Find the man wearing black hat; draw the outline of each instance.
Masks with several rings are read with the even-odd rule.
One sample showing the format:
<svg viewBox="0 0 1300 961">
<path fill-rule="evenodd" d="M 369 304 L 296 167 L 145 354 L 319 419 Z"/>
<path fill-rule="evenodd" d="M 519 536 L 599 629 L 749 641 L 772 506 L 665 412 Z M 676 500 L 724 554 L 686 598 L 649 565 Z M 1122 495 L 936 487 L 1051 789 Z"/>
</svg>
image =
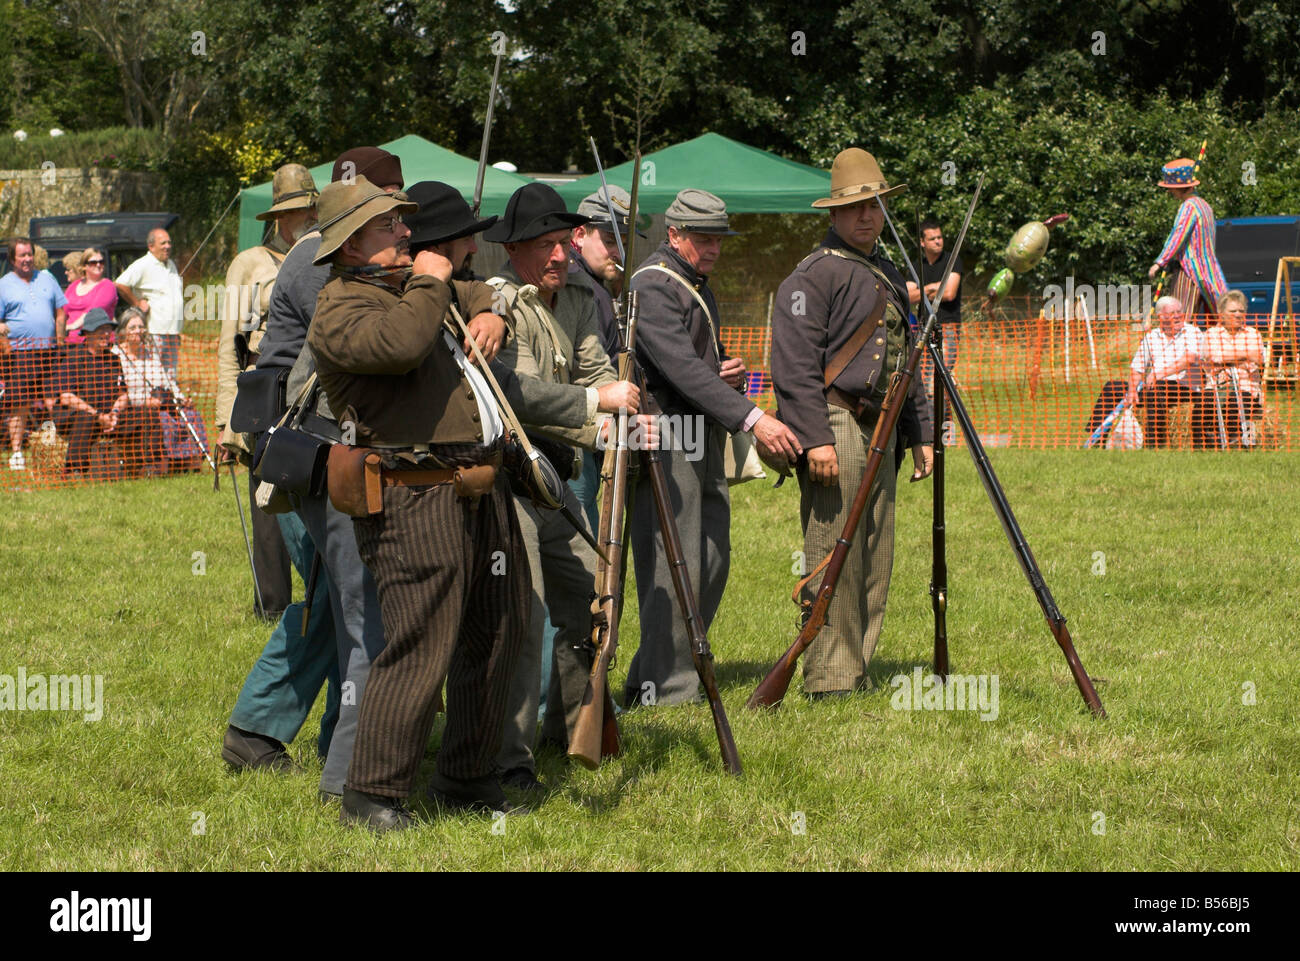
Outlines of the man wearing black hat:
<svg viewBox="0 0 1300 961">
<path fill-rule="evenodd" d="M 53 417 L 57 430 L 70 441 L 63 469 L 63 477 L 79 477 L 90 471 L 91 449 L 99 437 L 113 437 L 122 456 L 143 464 L 145 473 L 164 473 L 162 437 L 156 414 L 146 408 L 131 407 L 118 359 L 109 351 L 109 337 L 117 325 L 103 308 L 94 308 L 86 313 L 82 327 L 84 341 L 66 352 L 53 385 L 58 404 Z"/>
<path fill-rule="evenodd" d="M 406 192 L 409 198 L 419 205 L 419 211 L 406 219 L 411 230 L 410 249 L 413 256 L 426 249 L 432 249 L 452 262 L 454 280 L 471 281 L 475 279 L 471 269 L 472 258 L 478 249 L 474 236 L 493 226 L 500 219 L 496 216 L 480 219 L 475 217 L 469 205 L 455 188 L 448 184 L 435 181 L 422 181 L 409 188 Z M 493 356 L 485 350 L 485 356 Z"/>
<path fill-rule="evenodd" d="M 753 430 L 757 440 L 793 459 L 798 452 L 797 441 L 789 429 L 745 398 L 746 371 L 742 360 L 727 357 L 719 336 L 717 303 L 707 283 L 725 236 L 731 236 L 724 201 L 705 190 L 682 190 L 665 213 L 669 237 L 635 272 L 630 281 L 640 300 L 636 347 L 649 389 L 660 409 L 678 426 L 675 441 L 664 433 L 662 460 L 672 503 L 682 505 L 675 516 L 688 571 L 707 631 L 719 607 L 728 576 L 730 553 L 730 505 L 724 465 L 724 447 L 730 431 Z M 629 668 L 625 689 L 626 704 L 671 704 L 699 698 L 699 684 L 683 619 L 678 610 L 651 485 L 638 483 L 633 510 L 632 543 L 640 608 L 641 642 Z"/>
<path fill-rule="evenodd" d="M 568 253 L 572 228 L 587 223 L 589 218 L 569 212 L 558 192 L 543 183 L 522 186 L 510 199 L 504 217 L 484 237 L 504 244 L 510 263 L 487 282 L 499 291 L 513 318 L 513 337 L 500 354 L 503 363 L 518 375 L 528 404 L 522 416 L 531 430 L 554 441 L 560 463 L 554 465 L 563 479 L 574 476 L 573 447 L 594 448 L 605 417 L 623 407 L 634 413 L 641 397 L 631 383 L 618 380 L 599 338 L 593 297 L 584 277 L 570 284 Z M 568 742 L 589 674 L 590 597 L 594 587 L 595 552 L 557 511 L 540 509 L 524 496 L 515 499 L 532 574 L 532 603 L 528 637 L 513 682 L 503 741 L 497 760 L 504 785 L 526 790 L 537 786 L 533 748 L 538 718 L 544 625 L 547 614 L 557 630 L 543 735 L 561 744 Z M 565 413 L 580 415 L 580 429 L 561 428 Z M 575 495 L 566 487 L 565 500 L 574 516 L 581 513 Z"/>
<path fill-rule="evenodd" d="M 359 556 L 351 519 L 334 509 L 325 495 L 297 499 L 293 512 L 275 515 L 296 568 L 306 581 L 314 553 L 321 553 L 323 574 L 317 583 L 308 632 L 302 634 L 302 605 L 290 604 L 242 687 L 224 738 L 222 755 L 236 769 L 263 768 L 282 770 L 292 767 L 285 745 L 296 737 L 327 677 L 331 683 L 316 749 L 325 762 L 320 784 L 321 799 L 342 796 L 370 664 L 385 642 L 375 583 Z M 318 228 L 300 238 L 284 259 L 271 298 L 266 333 L 261 343 L 257 368 L 290 367 L 287 396 L 295 397 L 314 369 L 311 352 L 303 348 L 320 292 L 328 279 L 330 267 L 313 263 L 322 239 Z M 332 181 L 337 183 L 372 177 L 387 194 L 398 191 L 404 186 L 399 158 L 379 148 L 361 147 L 344 152 L 334 163 Z M 304 420 L 315 433 L 337 441 L 341 436 L 327 401 L 319 395 L 315 408 Z"/>
<path fill-rule="evenodd" d="M 490 312 L 492 293 L 483 285 L 451 281 L 452 262 L 430 249 L 409 257 L 409 229 L 402 220 L 417 208 L 358 177 L 354 184 L 332 183 L 320 196 L 321 240 L 316 262 L 331 264 L 331 278 L 321 293 L 307 339 L 330 405 L 355 431 L 355 443 L 378 453 L 377 473 L 369 470 L 352 517 L 360 557 L 374 576 L 387 644 L 371 666 L 342 803 L 342 820 L 382 831 L 406 828 L 413 822 L 402 801 L 410 794 L 427 742 L 439 690 L 446 679 L 448 717 L 429 794 L 441 805 L 456 808 L 510 810 L 493 771 L 515 661 L 524 638 L 529 577 L 518 522 L 500 464 L 505 430 L 488 384 L 466 357 L 449 321 L 453 296 L 468 317 Z"/>
</svg>

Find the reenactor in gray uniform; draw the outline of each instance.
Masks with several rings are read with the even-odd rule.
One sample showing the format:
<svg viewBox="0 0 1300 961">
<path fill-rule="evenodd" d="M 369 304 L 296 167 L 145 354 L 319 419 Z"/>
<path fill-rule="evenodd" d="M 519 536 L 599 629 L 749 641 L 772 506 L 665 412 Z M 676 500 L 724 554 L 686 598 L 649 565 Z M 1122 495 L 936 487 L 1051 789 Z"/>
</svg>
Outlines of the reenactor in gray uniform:
<svg viewBox="0 0 1300 961">
<path fill-rule="evenodd" d="M 689 575 L 707 631 L 719 607 L 728 577 L 730 554 L 730 505 L 724 465 L 724 447 L 729 433 L 748 429 L 775 455 L 793 461 L 800 451 L 796 437 L 786 426 L 745 398 L 746 370 L 742 360 L 728 357 L 719 337 L 718 307 L 707 280 L 719 255 L 723 236 L 731 236 L 724 201 L 705 190 L 682 190 L 667 211 L 668 239 L 628 278 L 640 301 L 635 347 L 651 394 L 667 420 L 661 422 L 662 459 Z M 637 484 L 633 509 L 632 545 L 640 608 L 641 639 L 624 687 L 626 704 L 671 704 L 699 698 L 699 686 L 684 621 L 678 608 L 652 491 L 646 479 Z"/>
<path fill-rule="evenodd" d="M 891 376 L 903 366 L 910 347 L 907 284 L 876 243 L 885 220 L 878 199 L 903 190 L 905 185 L 889 187 L 872 155 L 854 147 L 836 156 L 831 173 L 831 195 L 812 204 L 830 212 L 831 225 L 820 247 L 803 260 L 782 284 L 775 297 L 772 326 L 772 374 L 780 418 L 793 430 L 808 458 L 798 469 L 805 559 L 810 570 L 831 551 L 842 532 L 865 467 L 870 441 Z M 896 443 L 891 440 L 868 500 L 869 517 L 863 517 L 844 567 L 824 627 L 804 659 L 804 691 L 815 698 L 847 694 L 863 685 L 881 630 L 892 565 L 896 470 L 904 443 L 911 444 L 916 467 L 912 481 L 928 477 L 933 465 L 933 435 L 929 401 L 917 376 L 901 412 Z M 813 577 L 803 589 L 802 599 L 812 601 L 820 581 Z"/>
</svg>

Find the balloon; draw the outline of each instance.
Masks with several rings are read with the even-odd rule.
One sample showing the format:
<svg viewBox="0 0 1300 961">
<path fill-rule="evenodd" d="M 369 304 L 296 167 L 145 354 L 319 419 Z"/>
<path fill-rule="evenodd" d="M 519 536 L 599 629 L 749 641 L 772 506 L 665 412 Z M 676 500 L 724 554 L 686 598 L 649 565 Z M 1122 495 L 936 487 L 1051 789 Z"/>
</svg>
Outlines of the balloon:
<svg viewBox="0 0 1300 961">
<path fill-rule="evenodd" d="M 1008 295 L 1014 283 L 1016 274 L 1009 268 L 1004 268 L 991 278 L 985 294 L 991 299 L 997 299 Z"/>
<path fill-rule="evenodd" d="M 1035 221 L 1027 223 L 1017 230 L 1004 253 L 1004 259 L 1007 266 L 1020 274 L 1032 269 L 1042 258 L 1048 248 L 1049 230 L 1042 222 Z"/>
</svg>

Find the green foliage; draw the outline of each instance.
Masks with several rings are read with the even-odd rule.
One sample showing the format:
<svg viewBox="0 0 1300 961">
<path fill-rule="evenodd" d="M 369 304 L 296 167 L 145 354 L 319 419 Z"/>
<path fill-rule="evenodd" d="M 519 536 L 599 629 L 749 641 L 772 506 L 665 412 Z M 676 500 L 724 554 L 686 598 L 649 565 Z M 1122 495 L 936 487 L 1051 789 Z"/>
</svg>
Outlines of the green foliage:
<svg viewBox="0 0 1300 961">
<path fill-rule="evenodd" d="M 148 171 L 157 169 L 165 152 L 162 141 L 155 131 L 139 128 L 117 127 L 103 127 L 97 129 L 70 132 L 58 137 L 51 137 L 42 131 L 30 131 L 27 141 L 19 142 L 11 136 L 0 137 L 0 169 L 35 169 L 46 161 L 52 161 L 59 167 L 97 167 Z"/>
</svg>

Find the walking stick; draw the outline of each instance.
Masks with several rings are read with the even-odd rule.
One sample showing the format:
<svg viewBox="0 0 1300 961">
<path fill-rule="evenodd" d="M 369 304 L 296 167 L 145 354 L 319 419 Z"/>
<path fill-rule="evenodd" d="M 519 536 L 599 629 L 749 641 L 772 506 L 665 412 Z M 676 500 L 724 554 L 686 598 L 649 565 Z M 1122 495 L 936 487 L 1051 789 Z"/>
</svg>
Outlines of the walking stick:
<svg viewBox="0 0 1300 961">
<path fill-rule="evenodd" d="M 1238 374 L 1236 367 L 1229 367 L 1228 372 L 1237 405 L 1241 432 L 1241 443 L 1243 447 L 1253 447 L 1255 443 L 1254 428 L 1249 429 L 1239 382 Z"/>
<path fill-rule="evenodd" d="M 229 465 L 232 486 L 241 523 L 254 586 L 258 609 L 261 616 L 265 617 L 266 612 L 256 571 L 248 528 L 244 515 L 242 502 L 239 493 L 234 464 Z"/>
</svg>

